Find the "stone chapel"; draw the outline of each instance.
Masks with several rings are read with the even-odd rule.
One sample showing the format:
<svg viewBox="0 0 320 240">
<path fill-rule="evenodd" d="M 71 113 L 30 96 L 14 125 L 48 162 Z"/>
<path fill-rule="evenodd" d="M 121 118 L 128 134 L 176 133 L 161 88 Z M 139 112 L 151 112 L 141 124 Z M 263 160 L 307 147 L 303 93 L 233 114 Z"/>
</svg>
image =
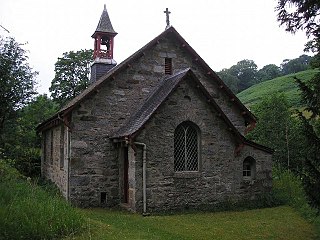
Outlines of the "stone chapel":
<svg viewBox="0 0 320 240">
<path fill-rule="evenodd" d="M 118 65 L 113 58 L 115 33 L 105 6 L 98 25 L 92 36 L 94 40 L 94 53 L 89 87 L 69 102 L 53 116 L 39 125 L 36 130 L 42 134 L 42 156 L 41 165 L 42 175 L 56 184 L 65 198 L 77 206 L 86 207 L 93 206 L 109 207 L 120 205 L 132 211 L 147 213 L 215 205 L 225 201 L 252 200 L 271 190 L 272 184 L 272 150 L 246 139 L 245 134 L 256 126 L 256 118 L 240 101 L 226 85 L 169 22 L 167 17 L 167 29 Z"/>
</svg>

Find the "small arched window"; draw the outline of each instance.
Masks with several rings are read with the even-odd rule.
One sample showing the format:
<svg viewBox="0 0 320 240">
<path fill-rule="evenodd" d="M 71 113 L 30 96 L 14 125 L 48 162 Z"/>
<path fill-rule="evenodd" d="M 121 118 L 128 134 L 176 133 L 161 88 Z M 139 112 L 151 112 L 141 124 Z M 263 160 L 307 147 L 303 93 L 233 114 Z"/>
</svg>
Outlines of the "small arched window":
<svg viewBox="0 0 320 240">
<path fill-rule="evenodd" d="M 243 179 L 246 180 L 251 180 L 255 179 L 256 169 L 255 159 L 251 157 L 246 157 L 243 162 Z"/>
<path fill-rule="evenodd" d="M 199 171 L 199 138 L 198 129 L 196 125 L 190 122 L 183 122 L 175 128 L 174 139 L 174 172 L 191 171 Z"/>
</svg>

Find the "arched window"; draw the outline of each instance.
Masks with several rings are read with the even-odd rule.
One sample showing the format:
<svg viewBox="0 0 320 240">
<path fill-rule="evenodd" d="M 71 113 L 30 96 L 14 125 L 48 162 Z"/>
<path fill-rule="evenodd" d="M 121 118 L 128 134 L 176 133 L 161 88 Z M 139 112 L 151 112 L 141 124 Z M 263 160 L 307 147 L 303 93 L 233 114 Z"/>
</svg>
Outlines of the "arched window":
<svg viewBox="0 0 320 240">
<path fill-rule="evenodd" d="M 255 159 L 251 157 L 246 157 L 243 162 L 243 179 L 246 180 L 253 180 L 255 177 L 256 172 L 256 168 Z"/>
<path fill-rule="evenodd" d="M 199 136 L 198 131 L 196 125 L 190 122 L 183 122 L 175 128 L 174 139 L 174 172 L 189 171 L 199 171 Z"/>
</svg>

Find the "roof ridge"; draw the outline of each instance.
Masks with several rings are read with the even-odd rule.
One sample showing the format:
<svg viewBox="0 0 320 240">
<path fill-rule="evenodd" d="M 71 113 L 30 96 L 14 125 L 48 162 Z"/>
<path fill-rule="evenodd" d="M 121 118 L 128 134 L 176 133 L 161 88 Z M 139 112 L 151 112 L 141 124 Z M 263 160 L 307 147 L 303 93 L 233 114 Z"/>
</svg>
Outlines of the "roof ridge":
<svg viewBox="0 0 320 240">
<path fill-rule="evenodd" d="M 150 48 L 154 45 L 158 43 L 162 36 L 164 36 L 169 33 L 173 33 L 176 37 L 177 41 L 181 41 L 183 46 L 187 48 L 191 55 L 194 55 L 195 58 L 199 60 L 199 64 L 208 70 L 208 74 L 215 79 L 221 84 L 223 90 L 231 97 L 235 99 L 235 101 L 243 111 L 245 111 L 251 120 L 255 121 L 255 117 L 241 102 L 226 86 L 223 82 L 208 65 L 196 52 L 184 39 L 175 29 L 172 25 L 170 27 L 162 32 L 156 37 L 150 41 L 145 45 L 137 51 L 131 55 L 104 75 L 100 77 L 97 81 L 88 86 L 84 91 L 70 101 L 63 107 L 52 117 L 46 120 L 39 125 L 38 125 L 37 129 L 40 130 L 48 123 L 62 114 L 63 115 L 71 110 L 84 99 L 89 96 L 97 90 L 101 84 L 108 80 L 112 79 L 112 76 L 117 74 L 120 70 L 130 65 L 131 62 L 140 57 L 144 55 L 144 51 L 148 50 Z"/>
</svg>

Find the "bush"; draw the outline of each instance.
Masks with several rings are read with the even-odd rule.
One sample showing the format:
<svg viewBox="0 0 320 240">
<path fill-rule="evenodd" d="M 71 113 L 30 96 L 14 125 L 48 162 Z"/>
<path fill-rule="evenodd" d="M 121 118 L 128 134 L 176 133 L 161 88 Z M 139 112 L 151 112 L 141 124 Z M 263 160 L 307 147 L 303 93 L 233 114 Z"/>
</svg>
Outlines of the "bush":
<svg viewBox="0 0 320 240">
<path fill-rule="evenodd" d="M 78 232 L 84 227 L 84 219 L 80 213 L 78 212 L 58 194 L 49 193 L 40 187 L 35 183 L 22 179 L 11 177 L 4 181 L 0 181 L 0 239 L 55 239 Z M 4 165 L 3 163 L 0 167 L 0 172 L 3 174 Z M 14 170 L 7 171 L 7 176 L 11 174 Z M 10 169 L 10 167 L 6 165 L 5 169 Z"/>
<path fill-rule="evenodd" d="M 314 223 L 318 236 L 320 236 L 320 217 L 318 214 L 318 210 L 310 206 L 300 178 L 292 173 L 292 172 L 288 170 L 282 171 L 284 170 L 274 169 L 273 174 L 274 174 L 273 187 L 273 194 L 277 200 L 283 204 L 286 204 L 291 206 L 297 211 L 306 219 Z"/>
<path fill-rule="evenodd" d="M 20 174 L 18 170 L 11 166 L 15 165 L 13 160 L 4 160 L 0 159 L 0 182 L 3 182 L 11 180 L 15 180 L 24 178 L 24 176 Z"/>
<path fill-rule="evenodd" d="M 303 187 L 301 179 L 290 171 L 287 170 L 283 171 L 276 169 L 274 171 L 273 191 L 274 195 L 281 203 L 289 205 L 293 207 L 302 214 L 305 218 L 309 219 L 313 219 L 316 217 L 317 213 L 316 209 L 311 208 L 308 202 L 308 200 Z"/>
</svg>

